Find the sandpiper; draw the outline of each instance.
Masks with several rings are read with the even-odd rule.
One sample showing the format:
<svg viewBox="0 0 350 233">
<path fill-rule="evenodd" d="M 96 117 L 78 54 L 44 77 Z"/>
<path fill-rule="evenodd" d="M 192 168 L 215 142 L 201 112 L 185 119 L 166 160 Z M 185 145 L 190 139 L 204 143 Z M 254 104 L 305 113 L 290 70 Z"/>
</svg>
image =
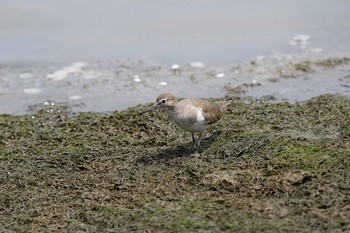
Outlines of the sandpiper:
<svg viewBox="0 0 350 233">
<path fill-rule="evenodd" d="M 210 101 L 206 99 L 185 99 L 178 101 L 171 93 L 165 93 L 158 96 L 155 104 L 141 113 L 142 114 L 152 110 L 159 109 L 166 111 L 177 124 L 185 130 L 192 133 L 192 143 L 190 148 L 194 149 L 195 153 L 198 153 L 198 148 L 199 148 L 202 135 L 203 131 L 207 129 L 211 125 L 217 122 L 222 116 L 228 105 L 232 101 L 226 101 L 215 103 Z M 196 142 L 195 135 L 198 131 L 199 136 Z"/>
</svg>

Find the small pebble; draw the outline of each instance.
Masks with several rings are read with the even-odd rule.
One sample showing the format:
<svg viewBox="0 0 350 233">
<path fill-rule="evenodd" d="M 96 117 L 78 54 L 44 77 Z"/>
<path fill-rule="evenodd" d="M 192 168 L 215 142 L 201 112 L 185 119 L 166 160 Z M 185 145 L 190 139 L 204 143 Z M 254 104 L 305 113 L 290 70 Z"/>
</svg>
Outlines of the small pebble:
<svg viewBox="0 0 350 233">
<path fill-rule="evenodd" d="M 44 104 L 46 106 L 50 105 L 53 106 L 55 105 L 55 102 L 47 101 L 45 101 Z"/>
<path fill-rule="evenodd" d="M 158 85 L 162 86 L 166 86 L 167 84 L 168 83 L 163 81 L 158 83 L 160 84 Z"/>
<path fill-rule="evenodd" d="M 137 75 L 134 75 L 134 82 L 141 82 L 141 80 L 139 76 L 140 75 L 135 74 Z"/>
<path fill-rule="evenodd" d="M 222 78 L 225 77 L 225 73 L 220 73 L 216 74 L 217 79 L 218 78 Z"/>
<path fill-rule="evenodd" d="M 251 83 L 252 86 L 261 86 L 261 82 L 260 84 L 257 80 L 252 80 Z"/>
</svg>

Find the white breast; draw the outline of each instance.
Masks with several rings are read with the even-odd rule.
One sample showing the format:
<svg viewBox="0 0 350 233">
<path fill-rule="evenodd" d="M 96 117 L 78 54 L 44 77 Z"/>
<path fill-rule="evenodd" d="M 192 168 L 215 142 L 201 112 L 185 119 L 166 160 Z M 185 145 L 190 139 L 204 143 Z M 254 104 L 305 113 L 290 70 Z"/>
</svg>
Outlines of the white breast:
<svg viewBox="0 0 350 233">
<path fill-rule="evenodd" d="M 200 108 L 197 109 L 196 121 L 195 123 L 191 125 L 189 131 L 196 132 L 201 132 L 205 130 L 210 126 L 206 124 L 206 122 L 205 118 L 203 114 L 203 110 Z"/>
<path fill-rule="evenodd" d="M 209 126 L 207 123 L 203 114 L 203 110 L 200 108 L 188 108 L 186 109 L 181 111 L 175 112 L 177 111 L 171 111 L 169 112 L 172 117 L 176 123 L 184 129 L 191 132 L 201 132 L 207 129 Z M 193 111 L 196 111 L 196 114 L 193 114 Z"/>
<path fill-rule="evenodd" d="M 197 111 L 196 119 L 196 123 L 200 124 L 204 124 L 205 120 L 205 118 L 203 114 L 203 110 L 200 108 L 198 108 Z"/>
<path fill-rule="evenodd" d="M 196 117 L 196 121 L 194 123 L 183 126 L 182 127 L 191 132 L 201 132 L 205 130 L 210 126 L 206 124 L 205 118 L 203 114 L 203 112 L 201 108 L 198 108 L 197 111 Z"/>
</svg>

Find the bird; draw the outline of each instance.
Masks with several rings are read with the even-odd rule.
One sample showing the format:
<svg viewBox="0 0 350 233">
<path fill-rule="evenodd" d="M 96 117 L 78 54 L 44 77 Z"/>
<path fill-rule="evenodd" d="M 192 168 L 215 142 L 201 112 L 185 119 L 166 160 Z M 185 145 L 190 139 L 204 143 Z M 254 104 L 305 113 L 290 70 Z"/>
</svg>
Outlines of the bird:
<svg viewBox="0 0 350 233">
<path fill-rule="evenodd" d="M 220 102 L 212 102 L 207 99 L 195 99 L 189 98 L 178 100 L 173 94 L 169 93 L 163 93 L 157 97 L 155 104 L 140 113 L 143 114 L 153 110 L 160 109 L 168 113 L 175 123 L 185 130 L 191 132 L 192 136 L 192 143 L 189 149 L 198 154 L 198 151 L 202 137 L 203 132 L 212 125 L 220 120 L 231 101 L 227 100 Z M 196 141 L 195 134 L 200 133 Z"/>
</svg>

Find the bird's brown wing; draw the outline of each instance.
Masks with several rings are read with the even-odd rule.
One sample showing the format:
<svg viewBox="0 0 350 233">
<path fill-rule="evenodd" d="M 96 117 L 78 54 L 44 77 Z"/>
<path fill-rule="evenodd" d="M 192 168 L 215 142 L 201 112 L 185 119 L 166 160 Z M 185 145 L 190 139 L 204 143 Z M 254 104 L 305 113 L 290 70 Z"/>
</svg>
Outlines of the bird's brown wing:
<svg viewBox="0 0 350 233">
<path fill-rule="evenodd" d="M 198 106 L 202 109 L 202 112 L 206 120 L 209 125 L 216 123 L 222 116 L 223 115 L 223 111 L 221 110 L 219 105 L 215 103 L 204 100 L 203 101 L 199 100 Z"/>
</svg>

